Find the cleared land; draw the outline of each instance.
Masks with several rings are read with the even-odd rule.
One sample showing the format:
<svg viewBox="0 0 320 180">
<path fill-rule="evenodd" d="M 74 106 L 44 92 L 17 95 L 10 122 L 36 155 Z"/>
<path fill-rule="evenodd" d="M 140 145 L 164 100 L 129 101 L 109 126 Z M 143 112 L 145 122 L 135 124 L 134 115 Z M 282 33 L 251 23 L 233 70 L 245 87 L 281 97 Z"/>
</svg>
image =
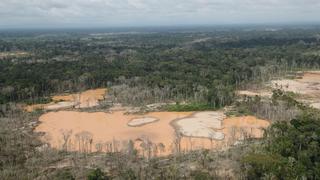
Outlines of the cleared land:
<svg viewBox="0 0 320 180">
<path fill-rule="evenodd" d="M 320 102 L 316 103 L 312 103 L 311 106 L 315 108 L 320 109 Z"/>
<path fill-rule="evenodd" d="M 85 152 L 104 151 L 104 152 L 117 151 L 127 148 L 129 139 L 133 141 L 140 154 L 144 154 L 145 151 L 152 149 L 152 152 L 158 155 L 167 155 L 176 152 L 178 147 L 182 151 L 186 151 L 204 148 L 212 149 L 213 148 L 219 149 L 226 148 L 240 140 L 245 136 L 249 136 L 258 138 L 262 136 L 262 130 L 259 128 L 264 128 L 269 125 L 268 121 L 259 120 L 254 117 L 224 118 L 223 113 L 219 112 L 201 112 L 197 113 L 187 112 L 154 112 L 143 115 L 126 115 L 124 111 L 116 111 L 112 113 L 97 112 L 95 113 L 63 111 L 57 112 L 50 112 L 40 117 L 40 125 L 34 130 L 37 132 L 44 132 L 43 141 L 49 143 L 53 148 L 62 149 L 66 149 L 70 151 L 81 151 Z M 218 128 L 215 132 L 221 134 L 224 138 L 217 137 L 216 139 L 210 138 L 205 138 L 180 136 L 172 125 L 174 121 L 178 121 L 184 127 L 189 127 L 185 129 L 193 133 L 198 131 L 204 128 L 209 129 L 213 127 Z M 159 120 L 154 122 L 134 127 L 127 126 L 131 120 L 136 120 L 139 122 L 146 117 L 151 117 Z M 219 121 L 214 119 L 219 117 Z M 213 121 L 214 126 L 210 121 Z"/>
<path fill-rule="evenodd" d="M 8 52 L 0 52 L 0 59 L 6 58 L 19 57 L 24 57 L 29 56 L 29 53 L 28 52 L 18 51 L 12 51 Z"/>
<path fill-rule="evenodd" d="M 197 113 L 196 113 L 192 116 L 187 118 L 183 118 L 179 120 L 174 123 L 176 127 L 184 136 L 191 137 L 208 138 L 218 140 L 223 140 L 224 138 L 224 134 L 216 131 L 222 128 L 222 122 L 225 117 L 224 113 L 222 112 L 199 112 Z"/>
<path fill-rule="evenodd" d="M 53 102 L 51 102 L 47 104 L 38 104 L 34 105 L 26 106 L 25 110 L 29 112 L 31 112 L 37 109 L 50 110 L 56 110 L 68 108 L 85 108 L 94 107 L 99 105 L 99 100 L 103 100 L 107 91 L 107 89 L 103 88 L 99 89 L 89 90 L 79 93 L 63 95 L 57 95 L 52 97 Z"/>
<path fill-rule="evenodd" d="M 258 96 L 270 98 L 272 96 L 272 92 L 264 90 L 263 91 L 261 90 L 262 91 L 255 90 L 257 91 L 249 90 L 243 90 L 241 91 L 237 91 L 237 94 L 240 96 L 247 96 L 251 97 Z"/>
<path fill-rule="evenodd" d="M 273 89 L 255 90 L 246 90 L 238 91 L 237 93 L 238 95 L 247 96 L 258 96 L 270 98 L 272 94 L 271 90 L 274 89 L 280 89 L 284 91 L 291 92 L 298 94 L 300 96 L 296 99 L 315 108 L 316 108 L 320 109 L 320 71 L 306 71 L 308 72 L 304 72 L 302 76 L 298 78 L 299 77 L 292 79 L 286 79 L 274 80 L 270 82 L 269 86 Z"/>
<path fill-rule="evenodd" d="M 275 88 L 279 88 L 285 91 L 292 92 L 296 93 L 301 95 L 297 98 L 297 100 L 305 103 L 308 104 L 313 107 L 316 108 L 320 109 L 320 79 L 320 71 L 309 71 L 304 73 L 302 77 L 298 79 L 288 80 L 288 79 L 272 81 L 272 87 Z"/>
<path fill-rule="evenodd" d="M 68 149 L 78 151 L 84 151 L 88 148 L 87 143 L 92 138 L 91 151 L 99 151 L 99 144 L 103 146 L 102 151 L 113 151 L 121 149 L 124 147 L 124 142 L 128 142 L 128 140 L 132 140 L 136 142 L 146 141 L 150 141 L 154 144 L 163 143 L 165 148 L 162 152 L 170 155 L 174 138 L 174 129 L 170 124 L 171 121 L 183 117 L 187 117 L 193 113 L 153 112 L 155 113 L 149 113 L 145 116 L 158 118 L 159 121 L 142 126 L 134 127 L 127 126 L 127 123 L 133 119 L 142 118 L 144 116 L 126 115 L 124 111 L 119 111 L 111 113 L 105 113 L 101 112 L 95 113 L 64 111 L 57 112 L 50 112 L 40 117 L 41 124 L 36 128 L 35 132 L 45 132 L 44 140 L 48 142 L 54 148 L 62 149 L 64 143 L 64 132 L 68 132 L 70 138 L 67 143 Z M 86 138 L 85 142 L 82 138 Z"/>
<path fill-rule="evenodd" d="M 320 94 L 320 71 L 312 71 L 308 72 L 305 72 L 301 79 L 292 79 L 294 80 L 287 79 L 279 80 L 275 80 L 271 82 L 273 88 L 279 88 L 285 91 L 288 91 L 293 92 L 299 94 L 306 95 L 309 97 L 318 97 Z"/>
</svg>

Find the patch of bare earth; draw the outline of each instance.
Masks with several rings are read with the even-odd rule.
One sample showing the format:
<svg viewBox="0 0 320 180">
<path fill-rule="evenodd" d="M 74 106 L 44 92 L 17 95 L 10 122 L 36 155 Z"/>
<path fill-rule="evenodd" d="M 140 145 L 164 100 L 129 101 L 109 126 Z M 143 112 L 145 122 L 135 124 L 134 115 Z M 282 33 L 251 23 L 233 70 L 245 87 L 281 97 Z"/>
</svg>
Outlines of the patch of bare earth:
<svg viewBox="0 0 320 180">
<path fill-rule="evenodd" d="M 37 109 L 50 110 L 56 110 L 70 108 L 85 108 L 94 107 L 99 105 L 99 101 L 104 99 L 107 89 L 102 88 L 100 89 L 89 90 L 79 93 L 63 95 L 57 95 L 52 97 L 53 102 L 51 102 L 47 104 L 39 104 L 27 106 L 26 105 L 25 109 L 27 112 L 31 112 Z"/>
<path fill-rule="evenodd" d="M 320 109 L 320 102 L 316 103 L 312 103 L 311 105 L 313 108 Z"/>
<path fill-rule="evenodd" d="M 240 90 L 242 91 L 237 91 L 237 94 L 241 96 L 247 96 L 252 97 L 257 96 L 266 97 L 270 98 L 272 96 L 272 92 L 265 90 Z"/>
<path fill-rule="evenodd" d="M 292 92 L 298 94 L 299 94 L 299 98 L 297 100 L 306 104 L 308 104 L 313 107 L 316 108 L 320 109 L 320 71 L 308 71 L 303 73 L 303 72 L 299 73 L 301 77 L 296 77 L 293 79 L 285 79 L 275 80 L 271 81 L 269 86 L 273 88 L 268 90 L 267 89 L 249 90 L 236 91 L 239 96 L 249 96 L 253 97 L 256 96 L 272 98 L 272 90 L 273 89 L 280 89 L 287 92 Z"/>
<path fill-rule="evenodd" d="M 267 128 L 270 124 L 270 122 L 265 120 L 259 119 L 253 116 L 244 116 L 242 117 L 235 117 L 227 118 L 222 121 L 221 129 L 215 129 L 215 132 L 223 134 L 224 138 L 222 139 L 216 139 L 213 137 L 205 138 L 183 137 L 181 142 L 183 151 L 184 150 L 208 149 L 224 150 L 236 144 L 239 143 L 246 138 L 262 138 L 264 130 L 263 129 Z"/>
<path fill-rule="evenodd" d="M 170 154 L 174 137 L 174 128 L 171 127 L 170 122 L 179 118 L 191 115 L 191 113 L 185 113 L 181 112 L 177 113 L 169 112 L 160 112 L 148 113 L 146 116 L 159 119 L 159 121 L 143 125 L 144 126 L 131 127 L 126 124 L 132 120 L 132 119 L 143 118 L 143 116 L 137 115 L 125 115 L 125 111 L 119 111 L 111 113 L 105 113 L 101 112 L 95 113 L 64 111 L 57 112 L 50 112 L 40 117 L 41 124 L 36 128 L 35 132 L 45 132 L 44 141 L 48 142 L 53 147 L 59 149 L 66 148 L 73 151 L 113 151 L 122 149 L 129 140 L 136 141 L 151 142 L 154 144 L 158 144 L 162 143 L 165 147 L 161 149 L 163 154 Z"/>
<path fill-rule="evenodd" d="M 262 137 L 262 132 L 261 127 L 266 127 L 268 121 L 258 120 L 253 117 L 231 118 L 223 119 L 225 118 L 222 112 L 200 112 L 196 113 L 188 112 L 154 112 L 141 115 L 128 115 L 123 111 L 116 111 L 112 113 L 97 112 L 93 113 L 83 112 L 61 111 L 57 112 L 50 112 L 41 116 L 39 120 L 41 123 L 35 129 L 36 132 L 44 132 L 43 141 L 49 143 L 53 148 L 64 149 L 71 151 L 93 152 L 97 151 L 110 152 L 125 150 L 128 146 L 128 141 L 132 140 L 140 155 L 152 149 L 152 153 L 159 156 L 166 155 L 179 151 L 187 151 L 206 148 L 209 149 L 221 149 L 229 146 L 244 137 L 243 132 L 247 133 L 253 137 Z M 171 125 L 178 122 L 179 126 L 183 127 L 183 131 L 177 130 Z M 134 122 L 134 127 L 127 124 Z M 212 139 L 211 133 L 216 135 Z M 184 135 L 190 135 L 189 137 Z"/>
<path fill-rule="evenodd" d="M 225 117 L 224 113 L 222 112 L 198 112 L 193 115 L 193 116 L 181 119 L 176 121 L 174 124 L 178 130 L 183 135 L 187 137 L 209 138 L 217 140 L 221 140 L 224 139 L 224 134 L 220 132 L 216 131 L 222 128 L 222 122 Z"/>
<path fill-rule="evenodd" d="M 320 72 L 314 71 L 310 71 L 312 72 L 305 72 L 301 79 L 291 79 L 275 80 L 271 82 L 272 87 L 275 88 L 281 89 L 285 91 L 288 91 L 304 95 L 312 96 L 316 96 L 320 95 Z"/>
<path fill-rule="evenodd" d="M 11 51 L 9 52 L 0 52 L 0 59 L 14 57 L 24 57 L 29 56 L 29 53 L 28 52 L 18 51 Z"/>
<path fill-rule="evenodd" d="M 273 88 L 276 88 L 284 90 L 284 91 L 293 92 L 301 95 L 298 100 L 302 102 L 304 102 L 311 105 L 311 106 L 315 108 L 319 108 L 320 100 L 319 101 L 320 95 L 320 71 L 309 71 L 304 73 L 302 77 L 298 79 L 290 79 L 276 80 L 271 82 Z"/>
</svg>

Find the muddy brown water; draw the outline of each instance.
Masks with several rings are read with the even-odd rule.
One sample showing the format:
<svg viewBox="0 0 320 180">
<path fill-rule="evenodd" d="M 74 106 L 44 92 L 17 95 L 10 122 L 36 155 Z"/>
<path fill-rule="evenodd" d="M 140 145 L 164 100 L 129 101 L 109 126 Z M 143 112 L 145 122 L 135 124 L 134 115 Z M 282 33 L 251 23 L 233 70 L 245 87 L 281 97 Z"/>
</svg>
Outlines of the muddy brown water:
<svg viewBox="0 0 320 180">
<path fill-rule="evenodd" d="M 86 112 L 62 111 L 50 112 L 41 116 L 39 120 L 41 122 L 34 132 L 44 132 L 45 134 L 42 138 L 43 141 L 48 143 L 54 148 L 59 149 L 63 149 L 67 148 L 68 151 L 84 151 L 88 152 L 103 151 L 118 151 L 126 148 L 128 140 L 132 140 L 141 155 L 147 149 L 152 148 L 153 153 L 160 155 L 167 155 L 175 152 L 179 145 L 181 151 L 186 151 L 200 149 L 204 148 L 209 149 L 221 149 L 229 147 L 237 141 L 242 139 L 246 136 L 258 138 L 262 137 L 263 133 L 262 129 L 270 126 L 268 121 L 258 119 L 252 116 L 228 118 L 224 119 L 222 123 L 222 127 L 215 131 L 222 132 L 225 136 L 223 140 L 217 140 L 208 138 L 190 137 L 185 137 L 177 138 L 176 133 L 178 128 L 172 126 L 172 122 L 178 119 L 183 121 L 183 118 L 194 117 L 194 112 L 154 112 L 141 115 L 126 115 L 124 111 L 116 111 L 111 113 L 97 112 L 92 113 Z M 140 126 L 134 127 L 128 126 L 128 122 L 135 118 L 152 117 L 158 119 L 158 121 Z M 150 144 L 145 148 L 145 144 Z M 66 142 L 64 139 L 68 139 Z M 180 143 L 176 143 L 180 140 Z"/>
</svg>

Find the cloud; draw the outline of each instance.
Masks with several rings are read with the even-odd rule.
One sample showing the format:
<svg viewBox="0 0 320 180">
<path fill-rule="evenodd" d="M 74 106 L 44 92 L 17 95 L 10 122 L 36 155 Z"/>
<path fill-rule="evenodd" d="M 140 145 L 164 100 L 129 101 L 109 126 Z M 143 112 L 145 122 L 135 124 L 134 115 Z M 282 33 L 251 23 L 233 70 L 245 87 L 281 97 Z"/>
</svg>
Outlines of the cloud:
<svg viewBox="0 0 320 180">
<path fill-rule="evenodd" d="M 317 21 L 320 16 L 320 0 L 68 0 L 0 0 L 0 27 L 21 26 L 39 26 L 84 26 L 88 25 L 103 26 L 129 26 L 187 24 L 214 24 L 271 22 L 306 22 Z"/>
</svg>

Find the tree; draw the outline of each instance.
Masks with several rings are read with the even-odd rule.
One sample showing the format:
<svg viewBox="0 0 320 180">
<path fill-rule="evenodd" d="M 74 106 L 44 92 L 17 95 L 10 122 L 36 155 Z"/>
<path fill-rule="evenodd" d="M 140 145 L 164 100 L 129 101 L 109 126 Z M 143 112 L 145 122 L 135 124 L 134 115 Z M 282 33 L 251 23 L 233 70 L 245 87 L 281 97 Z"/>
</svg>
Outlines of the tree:
<svg viewBox="0 0 320 180">
<path fill-rule="evenodd" d="M 93 136 L 92 133 L 86 131 L 82 131 L 80 132 L 75 135 L 76 139 L 78 142 L 78 150 L 81 152 L 88 153 L 92 151 Z"/>
<path fill-rule="evenodd" d="M 72 130 L 61 130 L 62 136 L 63 134 L 63 139 L 64 141 L 62 147 L 63 150 L 68 151 L 68 145 L 70 142 L 70 138 L 72 134 Z"/>
<path fill-rule="evenodd" d="M 102 169 L 98 168 L 94 170 L 93 169 L 90 173 L 89 171 L 88 177 L 87 175 L 88 180 L 104 180 L 108 179 L 101 170 Z"/>
<path fill-rule="evenodd" d="M 246 156 L 243 160 L 248 177 L 251 179 L 267 177 L 273 177 L 279 179 L 283 178 L 286 179 L 318 179 L 320 176 L 320 124 L 319 113 L 311 111 L 304 111 L 304 113 L 296 118 L 291 120 L 289 123 L 285 122 L 278 122 L 272 125 L 270 129 L 266 131 L 266 138 L 264 142 L 260 153 L 252 153 Z"/>
<path fill-rule="evenodd" d="M 160 154 L 159 152 L 160 157 L 162 152 L 163 154 L 165 151 L 165 145 L 162 143 L 158 143 L 158 147 Z"/>
</svg>

